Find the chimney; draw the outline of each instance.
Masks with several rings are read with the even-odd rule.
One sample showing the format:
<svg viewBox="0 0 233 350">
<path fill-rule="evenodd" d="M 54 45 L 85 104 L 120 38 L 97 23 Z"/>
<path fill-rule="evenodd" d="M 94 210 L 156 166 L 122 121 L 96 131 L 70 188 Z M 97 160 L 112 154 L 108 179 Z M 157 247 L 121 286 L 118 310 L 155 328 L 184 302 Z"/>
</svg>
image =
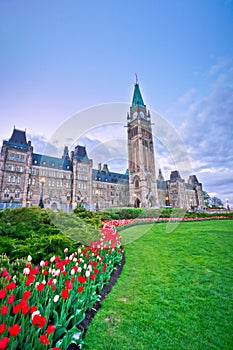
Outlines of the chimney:
<svg viewBox="0 0 233 350">
<path fill-rule="evenodd" d="M 107 176 L 109 172 L 108 168 L 108 165 L 106 164 L 104 164 L 103 168 L 103 172 L 104 171 Z"/>
</svg>

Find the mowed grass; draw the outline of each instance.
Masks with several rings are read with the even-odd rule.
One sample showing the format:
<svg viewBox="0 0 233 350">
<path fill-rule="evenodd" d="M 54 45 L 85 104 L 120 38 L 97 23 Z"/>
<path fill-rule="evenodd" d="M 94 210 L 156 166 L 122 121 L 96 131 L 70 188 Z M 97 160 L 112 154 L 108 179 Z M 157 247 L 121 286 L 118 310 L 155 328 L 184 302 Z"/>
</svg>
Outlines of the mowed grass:
<svg viewBox="0 0 233 350">
<path fill-rule="evenodd" d="M 133 242 L 125 246 L 126 263 L 120 277 L 111 292 L 103 302 L 102 307 L 93 320 L 88 329 L 83 349 L 98 350 L 122 350 L 135 349 L 139 350 L 162 349 L 181 350 L 196 349 L 200 350 L 209 349 L 233 350 L 233 221 L 229 220 L 180 223 L 172 233 L 166 233 L 166 224 L 161 223 L 149 226 L 149 231 L 146 225 L 132 227 L 120 232 L 123 237 L 134 234 L 139 236 L 138 230 L 144 230 L 144 235 Z"/>
</svg>

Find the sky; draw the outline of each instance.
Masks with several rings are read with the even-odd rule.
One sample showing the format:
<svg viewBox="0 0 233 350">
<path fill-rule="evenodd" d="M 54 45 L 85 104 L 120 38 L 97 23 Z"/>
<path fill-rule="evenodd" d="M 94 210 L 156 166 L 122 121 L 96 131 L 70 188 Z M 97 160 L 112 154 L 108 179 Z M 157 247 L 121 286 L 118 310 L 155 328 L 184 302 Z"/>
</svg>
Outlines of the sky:
<svg viewBox="0 0 233 350">
<path fill-rule="evenodd" d="M 109 162 L 110 170 L 124 172 L 127 166 L 126 127 L 126 114 L 132 99 L 136 72 L 145 104 L 152 113 L 154 127 L 153 131 L 157 165 L 168 179 L 171 171 L 177 168 L 182 172 L 185 168 L 196 174 L 204 189 L 212 196 L 217 196 L 225 203 L 227 198 L 233 207 L 233 7 L 233 0 L 123 0 L 114 1 L 108 0 L 58 0 L 42 1 L 20 0 L 0 0 L 0 96 L 1 140 L 9 138 L 14 127 L 27 131 L 28 139 L 32 140 L 35 152 L 57 153 L 65 143 L 72 147 L 77 143 L 85 143 L 89 157 L 93 157 L 94 164 Z"/>
</svg>

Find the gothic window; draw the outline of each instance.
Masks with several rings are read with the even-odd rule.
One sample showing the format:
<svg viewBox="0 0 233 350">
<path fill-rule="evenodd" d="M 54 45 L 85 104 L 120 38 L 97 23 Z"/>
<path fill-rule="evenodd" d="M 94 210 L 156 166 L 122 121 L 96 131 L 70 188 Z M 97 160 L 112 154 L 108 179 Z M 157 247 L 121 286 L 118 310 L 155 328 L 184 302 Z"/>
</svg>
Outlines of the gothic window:
<svg viewBox="0 0 233 350">
<path fill-rule="evenodd" d="M 140 179 L 136 178 L 135 183 L 135 188 L 139 188 L 139 180 Z"/>
<path fill-rule="evenodd" d="M 15 183 L 16 179 L 16 177 L 14 175 L 12 178 L 12 182 Z"/>
<path fill-rule="evenodd" d="M 15 198 L 19 198 L 20 197 L 20 193 L 19 189 L 16 189 L 15 192 Z"/>
<path fill-rule="evenodd" d="M 11 182 L 11 176 L 8 176 L 8 182 Z"/>
<path fill-rule="evenodd" d="M 10 192 L 9 189 L 10 188 L 6 188 L 4 191 L 4 197 L 9 197 Z"/>
<path fill-rule="evenodd" d="M 17 179 L 17 184 L 20 184 L 20 176 L 18 176 Z"/>
</svg>

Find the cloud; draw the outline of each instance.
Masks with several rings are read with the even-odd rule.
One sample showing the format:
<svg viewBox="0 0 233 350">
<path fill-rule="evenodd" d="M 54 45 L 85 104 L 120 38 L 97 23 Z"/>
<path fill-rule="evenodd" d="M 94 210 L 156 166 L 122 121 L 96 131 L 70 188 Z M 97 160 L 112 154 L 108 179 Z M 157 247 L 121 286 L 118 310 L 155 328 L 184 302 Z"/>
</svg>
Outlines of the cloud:
<svg viewBox="0 0 233 350">
<path fill-rule="evenodd" d="M 27 138 L 29 139 L 27 140 L 31 140 L 33 148 L 34 153 L 44 154 L 47 155 L 52 156 L 61 157 L 63 153 L 63 149 L 57 146 L 56 142 L 53 144 L 47 141 L 45 137 L 41 135 L 37 135 L 29 134 Z"/>
<path fill-rule="evenodd" d="M 233 203 L 233 173 L 232 175 L 233 163 L 233 87 L 231 83 L 233 80 L 233 70 L 230 66 L 223 72 L 224 65 L 222 61 L 218 65 L 211 67 L 210 72 L 217 75 L 212 85 L 212 89 L 200 99 L 195 101 L 190 104 L 185 102 L 189 93 L 185 94 L 184 98 L 180 98 L 179 113 L 182 109 L 182 117 L 183 121 L 178 129 L 183 138 L 191 158 L 194 171 L 203 180 L 204 186 L 211 192 L 221 197 L 230 196 Z M 181 109 L 181 102 L 183 104 Z"/>
</svg>

